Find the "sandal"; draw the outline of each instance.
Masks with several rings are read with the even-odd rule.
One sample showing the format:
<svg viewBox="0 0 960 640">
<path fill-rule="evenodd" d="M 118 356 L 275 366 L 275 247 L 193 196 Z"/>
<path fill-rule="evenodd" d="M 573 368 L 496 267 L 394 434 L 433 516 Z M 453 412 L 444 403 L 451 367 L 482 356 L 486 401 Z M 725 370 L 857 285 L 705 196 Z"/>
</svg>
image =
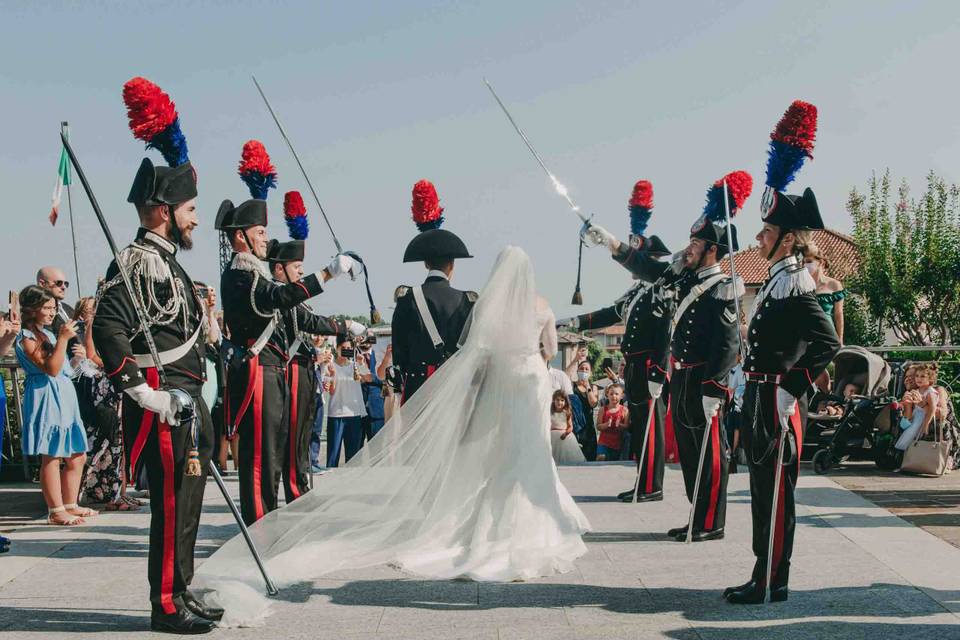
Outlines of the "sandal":
<svg viewBox="0 0 960 640">
<path fill-rule="evenodd" d="M 47 524 L 55 526 L 75 526 L 85 524 L 83 518 L 67 512 L 65 506 L 59 506 L 48 510 Z M 67 515 L 66 519 L 59 521 L 54 519 L 54 516 L 59 514 L 65 514 Z"/>
<path fill-rule="evenodd" d="M 64 509 L 73 515 L 83 518 L 97 516 L 98 512 L 92 509 L 86 507 L 82 507 L 75 503 L 63 505 Z"/>
<path fill-rule="evenodd" d="M 139 505 L 133 504 L 122 499 L 117 501 L 106 503 L 103 509 L 105 511 L 117 512 L 124 511 L 136 511 L 140 509 Z"/>
<path fill-rule="evenodd" d="M 140 507 L 145 506 L 146 502 L 138 499 L 124 495 L 120 497 L 120 501 L 121 501 L 135 508 L 136 511 Z"/>
</svg>

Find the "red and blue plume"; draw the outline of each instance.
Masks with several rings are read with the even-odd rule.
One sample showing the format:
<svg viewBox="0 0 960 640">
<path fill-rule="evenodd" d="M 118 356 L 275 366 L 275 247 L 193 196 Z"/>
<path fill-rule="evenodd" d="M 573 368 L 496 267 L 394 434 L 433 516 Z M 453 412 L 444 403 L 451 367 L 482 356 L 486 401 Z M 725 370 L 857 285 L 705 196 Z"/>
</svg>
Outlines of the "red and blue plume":
<svg viewBox="0 0 960 640">
<path fill-rule="evenodd" d="M 123 85 L 123 99 L 127 109 L 130 128 L 135 138 L 145 141 L 147 148 L 157 149 L 163 156 L 168 165 L 175 167 L 186 163 L 189 159 L 186 139 L 181 130 L 179 118 L 174 104 L 168 95 L 155 84 L 143 77 L 134 77 Z"/>
<path fill-rule="evenodd" d="M 631 223 L 631 234 L 640 236 L 644 236 L 653 208 L 653 190 L 652 183 L 646 180 L 639 180 L 634 185 L 631 197 L 628 203 Z"/>
<path fill-rule="evenodd" d="M 797 99 L 789 107 L 772 132 L 767 167 L 766 185 L 777 191 L 783 192 L 793 180 L 807 158 L 812 158 L 817 128 L 817 108 L 812 104 Z"/>
<path fill-rule="evenodd" d="M 298 191 L 288 191 L 284 197 L 284 216 L 288 229 L 290 237 L 294 240 L 306 240 L 309 233 L 309 227 L 305 204 L 301 195 Z"/>
<path fill-rule="evenodd" d="M 440 206 L 438 194 L 434 186 L 430 181 L 424 179 L 417 182 L 413 187 L 411 208 L 413 220 L 421 232 L 438 228 L 442 225 L 444 220 L 442 215 L 444 208 Z"/>
<path fill-rule="evenodd" d="M 277 180 L 276 171 L 263 144 L 256 140 L 250 140 L 243 145 L 242 156 L 238 170 L 240 177 L 247 186 L 253 199 L 266 200 L 269 189 L 276 188 Z"/>
<path fill-rule="evenodd" d="M 723 201 L 723 184 L 726 180 L 730 217 L 733 218 L 742 208 L 746 200 L 750 196 L 753 186 L 753 180 L 751 175 L 745 171 L 739 170 L 730 173 L 714 183 L 707 192 L 707 201 L 702 215 L 713 223 L 726 223 L 726 212 Z"/>
</svg>

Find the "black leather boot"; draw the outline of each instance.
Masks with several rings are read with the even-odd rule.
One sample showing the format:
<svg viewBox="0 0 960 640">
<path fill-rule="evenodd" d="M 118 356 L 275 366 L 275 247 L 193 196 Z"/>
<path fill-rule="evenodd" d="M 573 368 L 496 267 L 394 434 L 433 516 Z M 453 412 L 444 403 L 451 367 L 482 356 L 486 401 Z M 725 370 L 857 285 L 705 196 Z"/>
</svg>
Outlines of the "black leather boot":
<svg viewBox="0 0 960 640">
<path fill-rule="evenodd" d="M 159 632 L 186 635 L 192 635 L 208 633 L 214 629 L 216 625 L 213 621 L 199 617 L 184 606 L 171 615 L 155 609 L 151 613 L 151 630 Z"/>
<path fill-rule="evenodd" d="M 742 589 L 733 591 L 726 596 L 727 601 L 733 604 L 763 604 L 765 599 L 766 591 L 760 582 L 752 581 Z M 788 587 L 785 585 L 771 589 L 770 596 L 770 602 L 782 602 L 788 600 Z"/>
<path fill-rule="evenodd" d="M 750 586 L 753 581 L 752 578 L 747 582 L 737 586 L 732 586 L 725 589 L 722 595 L 723 598 L 727 598 L 730 594 L 736 591 L 740 591 L 745 589 Z"/>
<path fill-rule="evenodd" d="M 681 536 L 685 537 L 688 529 L 688 525 L 683 525 L 685 526 L 674 528 L 668 530 L 666 536 L 674 538 Z"/>
<path fill-rule="evenodd" d="M 618 494 L 617 497 L 618 500 L 623 501 L 632 500 L 633 494 L 634 496 L 635 489 L 629 489 Z"/>
<path fill-rule="evenodd" d="M 207 605 L 197 598 L 190 591 L 186 591 L 182 597 L 183 602 L 187 609 L 188 609 L 197 616 L 212 621 L 221 621 L 225 611 L 221 608 Z"/>
<path fill-rule="evenodd" d="M 692 542 L 699 542 L 723 539 L 725 534 L 723 527 L 709 531 L 702 531 L 694 530 L 694 531 L 691 537 Z M 677 539 L 681 540 L 685 540 L 685 537 Z"/>
<path fill-rule="evenodd" d="M 648 502 L 661 501 L 663 500 L 663 491 L 655 491 L 657 492 L 645 493 L 640 493 L 636 495 L 636 503 Z M 632 491 L 627 497 L 622 499 L 623 502 L 631 503 L 634 502 L 634 495 Z"/>
</svg>

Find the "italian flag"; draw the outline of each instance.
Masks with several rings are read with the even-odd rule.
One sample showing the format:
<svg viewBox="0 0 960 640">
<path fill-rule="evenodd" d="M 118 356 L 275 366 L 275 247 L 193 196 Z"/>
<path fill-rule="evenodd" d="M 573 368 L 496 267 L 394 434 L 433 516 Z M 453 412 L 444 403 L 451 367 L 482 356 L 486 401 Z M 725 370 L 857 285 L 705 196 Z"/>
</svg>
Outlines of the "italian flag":
<svg viewBox="0 0 960 640">
<path fill-rule="evenodd" d="M 52 206 L 49 218 L 51 225 L 55 225 L 58 218 L 61 201 L 62 192 L 64 186 L 71 184 L 70 168 L 69 159 L 65 148 L 62 148 L 61 154 L 59 162 L 58 173 L 52 196 Z"/>
</svg>

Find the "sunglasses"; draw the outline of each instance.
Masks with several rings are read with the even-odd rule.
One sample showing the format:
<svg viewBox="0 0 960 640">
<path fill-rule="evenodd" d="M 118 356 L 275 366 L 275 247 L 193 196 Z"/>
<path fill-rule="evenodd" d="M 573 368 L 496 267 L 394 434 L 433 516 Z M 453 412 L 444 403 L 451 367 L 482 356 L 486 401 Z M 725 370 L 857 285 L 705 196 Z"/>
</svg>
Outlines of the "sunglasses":
<svg viewBox="0 0 960 640">
<path fill-rule="evenodd" d="M 48 283 L 54 286 L 66 289 L 69 288 L 70 283 L 66 280 L 57 280 L 53 281 L 48 281 Z"/>
</svg>

